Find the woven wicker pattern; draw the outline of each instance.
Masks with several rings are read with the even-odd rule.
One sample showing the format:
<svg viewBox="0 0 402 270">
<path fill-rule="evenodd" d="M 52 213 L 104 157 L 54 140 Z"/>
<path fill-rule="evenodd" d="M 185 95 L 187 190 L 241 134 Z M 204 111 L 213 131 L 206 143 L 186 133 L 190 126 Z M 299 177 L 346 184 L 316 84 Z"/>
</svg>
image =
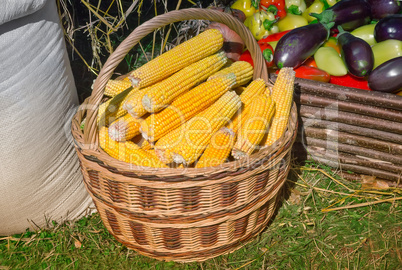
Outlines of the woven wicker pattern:
<svg viewBox="0 0 402 270">
<path fill-rule="evenodd" d="M 202 168 L 163 168 L 159 169 L 139 167 L 113 159 L 97 147 L 96 122 L 90 120 L 96 113 L 106 83 L 118 62 L 122 60 L 121 51 L 128 52 L 120 46 L 131 48 L 141 37 L 166 24 L 185 19 L 207 19 L 224 23 L 240 34 L 255 58 L 255 78 L 261 78 L 268 82 L 268 75 L 263 58 L 256 42 L 244 25 L 229 15 L 211 10 L 189 9 L 172 12 L 158 16 L 137 28 L 117 49 L 109 58 L 95 83 L 93 95 L 81 105 L 72 122 L 72 131 L 86 186 L 93 199 L 107 229 L 118 241 L 142 254 L 161 260 L 171 260 L 183 262 L 201 261 L 236 250 L 252 239 L 267 226 L 277 206 L 279 192 L 288 174 L 291 155 L 291 149 L 297 133 L 297 113 L 295 104 L 293 105 L 287 130 L 282 138 L 272 146 L 265 148 L 245 159 L 228 162 L 216 167 Z M 80 129 L 80 124 L 86 116 L 86 124 L 84 132 Z"/>
</svg>

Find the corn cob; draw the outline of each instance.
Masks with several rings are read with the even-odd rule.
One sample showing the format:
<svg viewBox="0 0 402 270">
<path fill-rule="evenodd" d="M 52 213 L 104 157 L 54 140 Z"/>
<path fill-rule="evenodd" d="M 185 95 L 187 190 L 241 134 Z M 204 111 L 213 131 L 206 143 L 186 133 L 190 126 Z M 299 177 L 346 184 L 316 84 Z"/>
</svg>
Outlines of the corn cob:
<svg viewBox="0 0 402 270">
<path fill-rule="evenodd" d="M 154 146 L 147 141 L 148 140 L 143 140 L 140 146 L 141 148 L 145 150 L 149 150 L 154 149 Z"/>
<path fill-rule="evenodd" d="M 122 142 L 118 142 L 111 139 L 108 134 L 108 128 L 104 126 L 99 129 L 99 144 L 102 149 L 108 154 L 112 157 L 119 160 L 139 166 L 153 167 L 157 168 L 168 167 L 162 163 L 155 157 L 151 155 L 134 143 L 130 141 Z"/>
<path fill-rule="evenodd" d="M 272 98 L 276 105 L 276 111 L 271 124 L 266 141 L 265 140 L 265 145 L 271 145 L 281 137 L 284 133 L 286 129 L 289 117 L 292 104 L 294 88 L 295 73 L 292 68 L 282 68 L 279 73 L 272 90 Z"/>
<path fill-rule="evenodd" d="M 245 61 L 237 61 L 233 63 L 232 63 L 229 67 L 222 69 L 217 72 L 209 77 L 208 80 L 213 79 L 215 76 L 224 75 L 231 73 L 235 73 L 236 77 L 236 83 L 235 87 L 243 85 L 247 83 L 252 79 L 253 75 L 253 68 L 251 64 Z"/>
<path fill-rule="evenodd" d="M 238 132 L 239 124 L 242 118 L 246 117 L 245 114 L 245 110 L 246 108 L 254 97 L 263 93 L 266 91 L 266 85 L 264 80 L 262 79 L 256 79 L 251 82 L 243 91 L 240 96 L 241 101 L 242 99 L 243 106 L 234 116 L 231 121 L 229 125 L 229 128 L 234 129 L 232 130 L 236 133 Z"/>
<path fill-rule="evenodd" d="M 211 106 L 190 120 L 185 124 L 184 135 L 183 139 L 171 149 L 171 155 L 175 163 L 191 164 L 201 155 L 214 133 L 226 124 L 234 114 L 241 106 L 241 101 L 238 95 L 231 91 L 226 93 Z"/>
<path fill-rule="evenodd" d="M 170 103 L 175 97 L 188 90 L 195 85 L 206 79 L 211 73 L 215 72 L 226 63 L 227 59 L 224 53 L 221 52 L 205 58 L 181 70 L 168 78 L 153 85 L 140 90 L 125 101 L 123 108 L 134 117 L 138 118 L 142 116 L 153 108 L 159 110 L 163 109 L 164 105 Z M 155 105 L 155 98 L 157 98 L 159 103 Z M 154 105 L 157 107 L 152 107 Z"/>
<path fill-rule="evenodd" d="M 109 135 L 112 140 L 119 141 L 124 141 L 132 139 L 136 135 L 140 134 L 139 127 L 140 129 L 140 121 L 137 119 L 133 118 L 130 114 L 127 114 L 119 118 L 112 123 L 110 125 L 108 129 Z"/>
<path fill-rule="evenodd" d="M 128 112 L 124 109 L 123 108 L 124 100 L 134 94 L 138 90 L 136 89 L 129 88 L 112 98 L 101 104 L 100 105 L 98 109 L 98 117 L 97 121 L 99 126 L 106 126 L 110 123 L 114 121 L 118 118 L 125 115 Z"/>
<path fill-rule="evenodd" d="M 128 88 L 132 87 L 131 82 L 126 80 L 112 80 L 112 79 L 108 81 L 105 88 L 104 95 L 111 97 L 113 97 L 122 92 Z"/>
<path fill-rule="evenodd" d="M 172 49 L 164 53 L 145 64 L 131 73 L 128 78 L 134 87 L 137 86 L 142 88 L 153 84 L 167 77 L 189 65 L 217 52 L 223 45 L 223 37 L 219 30 L 215 29 L 211 29 L 201 33 L 198 35 L 184 42 Z"/>
<path fill-rule="evenodd" d="M 246 105 L 250 103 L 254 98 L 256 96 L 265 92 L 266 90 L 266 84 L 264 80 L 262 79 L 255 79 L 257 80 L 253 80 L 244 90 L 241 94 L 240 96 L 242 103 Z"/>
<path fill-rule="evenodd" d="M 177 97 L 181 94 L 187 91 L 199 83 L 207 79 L 212 74 L 216 72 L 227 62 L 227 58 L 224 52 L 220 52 L 202 59 L 199 61 L 194 63 L 189 66 L 184 68 L 163 81 L 152 86 L 150 88 L 143 97 L 142 104 L 146 111 L 151 112 L 156 112 L 161 110 L 169 104 Z"/>
<path fill-rule="evenodd" d="M 214 134 L 211 139 L 203 154 L 202 154 L 195 167 L 196 168 L 206 167 L 217 166 L 225 162 L 229 156 L 232 149 L 234 145 L 236 136 L 234 132 L 230 129 L 223 127 Z"/>
<path fill-rule="evenodd" d="M 142 120 L 140 130 L 144 138 L 152 142 L 157 140 L 165 135 L 170 131 L 178 127 L 186 121 L 215 102 L 215 101 L 232 87 L 235 83 L 235 75 L 232 73 L 227 75 L 217 76 L 211 80 L 205 82 L 199 85 L 175 99 L 168 107 L 161 111 L 150 115 L 143 121 Z"/>
<path fill-rule="evenodd" d="M 255 97 L 249 105 L 244 109 L 247 111 L 245 115 L 241 120 L 240 128 L 238 133 L 238 137 L 232 151 L 232 155 L 237 159 L 250 155 L 255 149 L 265 136 L 267 132 L 270 121 L 273 116 L 275 112 L 275 105 L 271 97 L 264 93 Z"/>
<path fill-rule="evenodd" d="M 185 124 L 183 124 L 177 128 L 167 133 L 166 135 L 162 137 L 156 142 L 154 146 L 155 152 L 160 161 L 167 164 L 173 162 L 173 158 L 171 155 L 171 149 L 182 141 L 184 136 Z"/>
</svg>

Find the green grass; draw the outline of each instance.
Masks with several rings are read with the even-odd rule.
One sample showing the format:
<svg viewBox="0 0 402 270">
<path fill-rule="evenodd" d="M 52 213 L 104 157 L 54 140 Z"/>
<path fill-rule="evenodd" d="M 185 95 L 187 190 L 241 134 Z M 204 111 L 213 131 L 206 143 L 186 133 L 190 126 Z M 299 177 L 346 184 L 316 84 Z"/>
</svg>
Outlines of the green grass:
<svg viewBox="0 0 402 270">
<path fill-rule="evenodd" d="M 345 181 L 331 175 L 329 169 L 317 170 L 315 164 L 293 169 L 283 190 L 282 204 L 272 222 L 257 239 L 234 253 L 217 257 L 201 263 L 187 263 L 163 262 L 148 258 L 128 249 L 116 241 L 103 225 L 98 214 L 83 218 L 75 222 L 60 224 L 55 224 L 55 228 L 0 238 L 0 269 L 402 269 L 402 209 L 400 199 L 348 209 L 353 205 L 398 197 L 401 191 L 397 189 L 384 191 L 361 191 L 361 184 Z M 323 212 L 328 207 L 344 207 L 335 211 Z"/>
</svg>

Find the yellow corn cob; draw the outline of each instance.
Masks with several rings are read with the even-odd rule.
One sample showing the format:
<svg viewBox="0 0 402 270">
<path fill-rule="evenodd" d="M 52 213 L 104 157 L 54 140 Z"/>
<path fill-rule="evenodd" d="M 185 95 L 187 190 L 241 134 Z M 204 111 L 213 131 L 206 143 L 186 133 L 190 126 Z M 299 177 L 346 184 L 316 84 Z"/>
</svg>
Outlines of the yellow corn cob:
<svg viewBox="0 0 402 270">
<path fill-rule="evenodd" d="M 154 146 L 155 152 L 160 161 L 167 164 L 173 162 L 173 158 L 171 155 L 171 149 L 175 146 L 180 143 L 184 136 L 185 124 L 183 124 L 177 128 L 167 133 L 166 135 L 162 137 L 156 142 Z"/>
<path fill-rule="evenodd" d="M 168 107 L 161 111 L 150 115 L 143 121 L 142 120 L 140 130 L 144 138 L 152 142 L 157 140 L 165 135 L 170 131 L 177 128 L 186 121 L 212 104 L 235 84 L 235 75 L 233 73 L 225 75 L 218 76 L 199 85 L 175 99 Z"/>
<path fill-rule="evenodd" d="M 212 105 L 204 111 L 200 113 L 185 123 L 183 138 L 180 142 L 171 149 L 171 155 L 175 163 L 191 164 L 200 156 L 209 142 L 213 134 L 227 123 L 233 115 L 241 106 L 241 101 L 238 95 L 231 91 L 226 93 Z"/>
<path fill-rule="evenodd" d="M 149 89 L 149 87 L 147 87 L 136 92 L 124 101 L 122 108 L 128 112 L 131 116 L 135 118 L 139 118 L 148 112 L 145 109 L 142 105 L 142 99 Z"/>
<path fill-rule="evenodd" d="M 168 78 L 153 85 L 140 90 L 125 101 L 123 108 L 134 117 L 139 118 L 152 109 L 156 109 L 155 111 L 161 110 L 177 96 L 190 89 L 195 85 L 203 81 L 212 73 L 218 70 L 226 63 L 227 59 L 224 53 L 221 52 L 205 58 L 181 70 Z M 157 97 L 159 104 L 154 104 L 155 98 Z M 157 107 L 152 107 L 154 105 Z"/>
<path fill-rule="evenodd" d="M 108 128 L 104 126 L 99 129 L 99 144 L 102 149 L 108 154 L 112 157 L 119 160 L 139 166 L 153 167 L 157 168 L 168 167 L 162 163 L 155 157 L 151 155 L 134 143 L 130 141 L 122 142 L 118 142 L 111 139 L 108 134 Z"/>
<path fill-rule="evenodd" d="M 112 80 L 112 79 L 108 81 L 105 88 L 104 95 L 108 96 L 113 97 L 122 92 L 128 88 L 132 87 L 131 82 L 126 80 Z"/>
<path fill-rule="evenodd" d="M 276 111 L 271 123 L 265 145 L 271 145 L 281 137 L 284 133 L 286 129 L 289 117 L 293 99 L 295 73 L 292 68 L 282 68 L 279 73 L 272 90 L 272 99 L 274 100 L 276 107 Z"/>
<path fill-rule="evenodd" d="M 203 154 L 202 154 L 195 167 L 196 168 L 206 167 L 217 166 L 225 162 L 229 155 L 234 145 L 236 136 L 234 132 L 230 129 L 223 127 L 214 134 L 211 139 Z"/>
<path fill-rule="evenodd" d="M 234 73 L 236 76 L 236 85 L 234 86 L 239 86 L 243 85 L 247 83 L 252 79 L 253 75 L 253 68 L 251 64 L 245 61 L 237 61 L 233 63 L 228 67 L 223 69 L 222 69 L 215 73 L 207 79 L 209 80 L 215 77 L 216 76 L 223 75 L 231 73 Z"/>
<path fill-rule="evenodd" d="M 101 104 L 100 105 L 98 111 L 98 117 L 97 121 L 99 126 L 106 126 L 110 123 L 114 121 L 118 118 L 126 114 L 128 112 L 124 109 L 123 108 L 124 100 L 134 94 L 137 90 L 137 88 L 131 89 L 133 88 L 129 88 L 112 98 Z"/>
<path fill-rule="evenodd" d="M 220 52 L 204 58 L 199 61 L 188 66 L 179 71 L 168 78 L 150 87 L 143 97 L 142 104 L 146 111 L 151 112 L 156 112 L 161 110 L 169 104 L 177 97 L 190 89 L 199 83 L 207 79 L 212 74 L 216 72 L 227 62 L 227 58 L 224 52 Z"/>
<path fill-rule="evenodd" d="M 149 150 L 154 149 L 154 146 L 147 141 L 148 140 L 143 140 L 140 147 L 145 150 Z"/>
<path fill-rule="evenodd" d="M 241 94 L 240 96 L 242 103 L 246 105 L 250 103 L 253 99 L 256 96 L 263 93 L 266 89 L 266 84 L 264 80 L 262 79 L 257 79 L 250 82 L 250 83 L 244 90 Z"/>
<path fill-rule="evenodd" d="M 223 45 L 223 37 L 219 30 L 215 29 L 211 29 L 201 33 L 198 35 L 184 42 L 172 49 L 164 53 L 145 64 L 131 73 L 129 76 L 133 86 L 145 87 L 153 84 L 167 77 L 189 65 L 217 52 Z"/>
<path fill-rule="evenodd" d="M 232 151 L 232 155 L 237 159 L 250 155 L 255 149 L 262 140 L 266 134 L 268 129 L 269 124 L 275 112 L 275 105 L 271 97 L 264 93 L 255 97 L 252 101 L 246 108 L 246 112 L 245 116 L 241 120 L 240 128 L 238 133 L 238 137 Z"/>
<path fill-rule="evenodd" d="M 244 89 L 240 95 L 240 99 L 242 100 L 243 106 L 234 116 L 229 124 L 229 128 L 233 129 L 234 132 L 237 133 L 241 119 L 245 117 L 245 110 L 246 108 L 254 97 L 261 94 L 265 92 L 267 88 L 266 87 L 265 81 L 262 79 L 258 79 L 254 80 Z"/>
<path fill-rule="evenodd" d="M 119 118 L 112 123 L 110 125 L 108 129 L 109 135 L 112 140 L 119 141 L 124 141 L 132 139 L 136 135 L 140 134 L 139 127 L 140 129 L 140 121 L 137 119 L 133 118 L 130 114 L 127 114 Z"/>
</svg>

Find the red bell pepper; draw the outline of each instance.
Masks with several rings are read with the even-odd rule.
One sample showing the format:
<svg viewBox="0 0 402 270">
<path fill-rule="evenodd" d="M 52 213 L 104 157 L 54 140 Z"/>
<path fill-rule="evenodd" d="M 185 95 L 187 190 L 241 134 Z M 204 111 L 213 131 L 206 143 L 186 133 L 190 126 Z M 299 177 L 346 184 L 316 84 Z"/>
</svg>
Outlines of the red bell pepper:
<svg viewBox="0 0 402 270">
<path fill-rule="evenodd" d="M 330 74 L 322 70 L 315 67 L 303 65 L 300 66 L 294 69 L 295 73 L 296 71 L 295 77 L 300 78 L 312 80 L 326 83 L 330 81 Z M 276 73 L 277 74 L 279 73 L 279 69 Z"/>
<path fill-rule="evenodd" d="M 259 46 L 260 48 L 266 63 L 267 67 L 271 67 L 274 66 L 273 57 L 274 51 L 271 45 L 267 43 L 262 43 L 264 44 L 259 44 Z M 253 60 L 252 60 L 250 52 L 247 50 L 240 55 L 239 61 L 244 61 L 249 62 L 254 68 Z"/>
<path fill-rule="evenodd" d="M 261 0 L 259 6 L 260 10 L 263 10 L 271 12 L 275 15 L 275 17 L 280 19 L 286 16 L 286 7 L 285 0 Z"/>
<path fill-rule="evenodd" d="M 332 84 L 344 86 L 348 87 L 357 88 L 364 90 L 371 90 L 368 85 L 368 81 L 362 78 L 358 78 L 352 75 L 348 74 L 347 75 L 341 76 L 331 76 L 330 81 L 328 81 Z"/>
<path fill-rule="evenodd" d="M 277 41 L 287 33 L 291 31 L 292 30 L 288 30 L 286 31 L 279 32 L 277 33 L 271 34 L 264 38 L 259 40 L 258 43 L 265 43 L 275 41 Z"/>
</svg>

